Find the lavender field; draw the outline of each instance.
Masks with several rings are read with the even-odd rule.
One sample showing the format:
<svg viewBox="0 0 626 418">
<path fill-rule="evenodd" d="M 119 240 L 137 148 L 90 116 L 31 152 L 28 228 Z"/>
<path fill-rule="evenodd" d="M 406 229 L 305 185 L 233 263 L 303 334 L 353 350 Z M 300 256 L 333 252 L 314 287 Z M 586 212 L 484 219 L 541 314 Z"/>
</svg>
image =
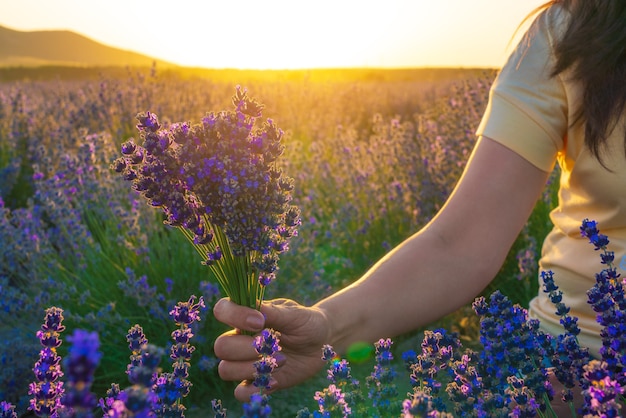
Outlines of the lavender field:
<svg viewBox="0 0 626 418">
<path fill-rule="evenodd" d="M 267 287 L 265 298 L 285 297 L 309 304 L 355 280 L 382 255 L 427 223 L 449 196 L 470 154 L 495 71 L 429 70 L 258 73 L 246 72 L 161 72 L 157 69 L 131 69 L 123 71 L 73 73 L 67 77 L 29 70 L 28 79 L 20 79 L 14 71 L 4 70 L 0 85 L 0 293 L 0 401 L 11 402 L 20 414 L 26 412 L 31 396 L 28 392 L 42 343 L 37 337 L 48 307 L 62 308 L 65 328 L 61 341 L 78 329 L 97 332 L 102 353 L 91 390 L 102 399 L 113 382 L 128 387 L 129 329 L 139 323 L 148 342 L 169 351 L 175 323 L 169 315 L 178 302 L 188 301 L 191 295 L 203 298 L 204 306 L 197 306 L 200 320 L 189 325 L 194 335 L 189 380 L 193 385 L 184 402 L 190 412 L 210 417 L 211 399 L 220 399 L 234 416 L 241 416 L 241 407 L 231 396 L 233 385 L 219 380 L 212 344 L 225 327 L 213 319 L 210 308 L 222 296 L 216 279 L 180 233 L 163 225 L 163 215 L 146 204 L 111 167 L 125 141 L 137 135 L 137 113 L 151 111 L 164 123 L 201 119 L 207 112 L 229 110 L 237 84 L 265 105 L 262 120 L 269 117 L 285 131 L 281 169 L 294 179 L 293 204 L 300 208 L 302 224 L 280 261 L 276 280 Z M 550 184 L 500 272 L 485 294 L 497 289 L 523 307 L 536 292 L 538 248 L 549 227 L 548 213 L 554 202 L 554 188 Z M 275 416 L 294 416 L 302 407 L 316 408 L 315 392 L 327 385 L 325 375 L 307 385 L 271 396 Z M 435 325 L 459 333 L 460 341 L 469 346 L 478 346 L 478 322 L 469 305 Z M 402 374 L 401 350 L 418 349 L 425 330 L 395 339 L 397 367 Z M 374 364 L 374 349 L 366 361 L 354 365 L 353 374 L 368 376 Z M 68 341 L 58 347 L 60 358 L 70 355 Z M 160 367 L 170 368 L 166 354 Z"/>
</svg>

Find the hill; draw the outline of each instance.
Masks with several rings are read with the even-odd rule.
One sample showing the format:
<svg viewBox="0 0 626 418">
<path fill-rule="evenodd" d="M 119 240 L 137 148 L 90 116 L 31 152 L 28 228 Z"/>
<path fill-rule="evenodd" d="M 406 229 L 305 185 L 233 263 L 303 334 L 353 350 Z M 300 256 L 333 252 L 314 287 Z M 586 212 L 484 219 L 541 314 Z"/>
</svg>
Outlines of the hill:
<svg viewBox="0 0 626 418">
<path fill-rule="evenodd" d="M 173 64 L 141 54 L 104 45 L 74 32 L 62 30 L 30 31 L 19 31 L 0 26 L 0 67 L 14 67 L 21 66 L 25 67 L 44 66 L 134 66 L 138 67 L 149 66 L 156 62 L 159 67 L 176 67 Z"/>
</svg>

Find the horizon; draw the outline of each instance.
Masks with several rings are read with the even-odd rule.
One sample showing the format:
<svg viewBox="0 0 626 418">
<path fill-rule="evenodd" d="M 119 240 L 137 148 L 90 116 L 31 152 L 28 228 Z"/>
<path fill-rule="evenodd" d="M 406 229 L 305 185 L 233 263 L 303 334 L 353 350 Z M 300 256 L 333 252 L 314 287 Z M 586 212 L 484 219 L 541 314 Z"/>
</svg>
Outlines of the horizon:
<svg viewBox="0 0 626 418">
<path fill-rule="evenodd" d="M 189 0 L 182 5 L 170 7 L 163 1 L 153 1 L 147 8 L 143 3 L 114 0 L 105 3 L 85 5 L 78 0 L 59 0 L 52 5 L 31 0 L 0 4 L 0 26 L 23 32 L 55 30 L 68 30 L 107 46 L 141 54 L 186 68 L 249 70 L 361 69 L 462 68 L 500 68 L 527 26 L 517 29 L 527 15 L 544 2 L 537 0 L 522 2 L 518 0 L 441 0 L 427 3 L 404 0 L 374 1 L 320 2 L 333 6 L 334 14 L 327 13 L 330 7 L 302 9 L 307 3 L 294 4 L 286 0 L 271 0 L 261 4 L 248 0 L 239 1 L 236 5 Z M 105 22 L 117 21 L 114 27 Z"/>
</svg>

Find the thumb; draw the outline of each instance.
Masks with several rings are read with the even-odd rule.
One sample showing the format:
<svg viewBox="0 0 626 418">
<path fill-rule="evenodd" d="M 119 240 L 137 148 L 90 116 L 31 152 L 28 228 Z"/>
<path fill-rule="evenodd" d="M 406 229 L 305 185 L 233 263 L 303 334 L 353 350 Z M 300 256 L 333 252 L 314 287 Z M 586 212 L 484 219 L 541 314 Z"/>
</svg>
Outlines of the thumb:
<svg viewBox="0 0 626 418">
<path fill-rule="evenodd" d="M 217 320 L 230 326 L 237 329 L 256 332 L 263 329 L 265 321 L 262 313 L 254 309 L 236 304 L 228 298 L 222 298 L 213 306 L 213 314 Z"/>
<path fill-rule="evenodd" d="M 298 320 L 297 312 L 305 308 L 304 306 L 290 299 L 280 298 L 263 302 L 260 310 L 265 318 L 265 326 L 274 328 L 278 330 L 284 329 L 293 326 L 293 322 Z"/>
</svg>

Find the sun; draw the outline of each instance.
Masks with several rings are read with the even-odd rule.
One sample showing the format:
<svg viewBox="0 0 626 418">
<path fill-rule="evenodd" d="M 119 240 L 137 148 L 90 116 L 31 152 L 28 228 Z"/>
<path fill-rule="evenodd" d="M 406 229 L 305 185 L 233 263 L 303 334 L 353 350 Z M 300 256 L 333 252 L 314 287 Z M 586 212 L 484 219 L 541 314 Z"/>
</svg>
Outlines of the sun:
<svg viewBox="0 0 626 418">
<path fill-rule="evenodd" d="M 272 1 L 268 2 L 245 2 L 239 13 L 234 13 L 232 2 L 208 3 L 196 3 L 195 9 L 187 13 L 188 22 L 182 30 L 171 32 L 162 47 L 169 49 L 168 53 L 178 53 L 180 60 L 195 61 L 203 66 L 268 69 L 279 69 L 364 66 L 376 56 L 378 47 L 385 42 L 385 34 L 390 32 L 383 21 L 373 26 L 370 16 L 373 11 L 367 5 L 355 7 L 355 2 L 334 2 L 331 8 L 329 2 L 306 3 L 289 1 Z"/>
</svg>

